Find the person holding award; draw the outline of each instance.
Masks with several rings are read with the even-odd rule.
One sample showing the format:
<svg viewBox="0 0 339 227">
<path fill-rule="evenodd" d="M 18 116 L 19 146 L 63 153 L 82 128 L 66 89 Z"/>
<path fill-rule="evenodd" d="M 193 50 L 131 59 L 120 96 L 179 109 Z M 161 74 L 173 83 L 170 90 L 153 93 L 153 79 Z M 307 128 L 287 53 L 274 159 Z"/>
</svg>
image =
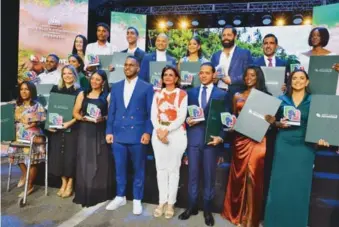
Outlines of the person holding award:
<svg viewBox="0 0 339 227">
<path fill-rule="evenodd" d="M 145 52 L 138 47 L 137 48 L 137 44 L 139 36 L 139 31 L 134 27 L 128 27 L 127 30 L 126 38 L 128 43 L 128 48 L 120 52 L 132 54 L 138 59 L 139 63 L 141 63 L 144 57 L 145 53 Z"/>
<path fill-rule="evenodd" d="M 157 37 L 155 42 L 156 50 L 156 51 L 149 54 L 145 55 L 142 61 L 139 74 L 139 78 L 147 82 L 150 82 L 150 74 L 149 76 L 150 70 L 150 62 L 155 61 L 159 62 L 160 61 L 170 61 L 173 66 L 177 65 L 176 64 L 176 59 L 167 53 L 166 48 L 167 50 L 168 44 L 168 38 L 166 34 L 162 33 L 160 33 Z"/>
<path fill-rule="evenodd" d="M 236 132 L 234 140 L 231 164 L 229 177 L 224 204 L 224 209 L 221 215 L 235 225 L 242 225 L 246 227 L 258 227 L 260 222 L 263 202 L 264 167 L 264 162 L 266 150 L 266 137 L 259 143 L 244 135 L 237 133 Z M 250 93 L 253 88 L 265 93 L 268 93 L 265 83 L 265 77 L 260 67 L 252 65 L 248 67 L 245 71 L 243 78 L 246 88 L 244 92 L 235 94 L 233 98 L 233 111 L 234 115 L 238 116 L 244 105 Z M 275 119 L 273 118 L 269 123 L 274 123 Z"/>
<path fill-rule="evenodd" d="M 62 183 L 61 187 L 57 193 L 57 195 L 63 198 L 70 197 L 73 193 L 73 185 L 75 174 L 75 169 L 77 146 L 77 131 L 75 127 L 76 120 L 74 117 L 72 120 L 62 123 L 62 129 L 48 129 L 51 133 L 50 138 L 49 163 L 49 173 L 50 173 L 56 176 L 61 177 Z M 77 73 L 75 68 L 71 65 L 67 65 L 62 68 L 61 73 L 61 78 L 59 84 L 53 86 L 51 92 L 55 93 L 64 94 L 72 96 L 77 96 L 80 91 L 80 87 L 77 83 Z M 72 130 L 69 132 L 65 131 L 68 129 Z"/>
<path fill-rule="evenodd" d="M 223 131 L 218 135 L 212 135 L 210 142 L 205 143 L 205 136 L 207 125 L 206 121 L 195 121 L 192 117 L 188 117 L 186 120 L 188 126 L 187 130 L 188 140 L 188 150 L 187 148 L 189 163 L 189 177 L 188 188 L 189 200 L 188 209 L 178 216 L 180 220 L 186 220 L 190 218 L 190 216 L 199 214 L 197 205 L 199 190 L 200 163 L 202 162 L 203 166 L 203 171 L 201 171 L 204 181 L 204 190 L 203 194 L 204 204 L 204 214 L 205 224 L 208 226 L 214 226 L 214 219 L 211 212 L 213 199 L 215 194 L 215 185 L 217 162 L 217 154 L 223 141 Z M 193 88 L 188 92 L 188 105 L 194 105 L 201 108 L 204 113 L 204 118 L 208 119 L 211 100 L 220 100 L 224 102 L 225 112 L 229 112 L 228 98 L 226 92 L 214 86 L 213 81 L 216 70 L 210 61 L 201 65 L 199 76 L 201 82 L 201 86 Z"/>
<path fill-rule="evenodd" d="M 72 51 L 72 55 L 76 54 L 77 55 L 83 60 L 85 56 L 85 53 L 88 41 L 87 40 L 85 36 L 79 34 L 75 37 Z"/>
<path fill-rule="evenodd" d="M 245 89 L 242 77 L 244 72 L 248 65 L 252 64 L 252 59 L 250 51 L 238 47 L 235 43 L 237 36 L 237 31 L 234 27 L 230 25 L 226 25 L 222 31 L 221 37 L 223 49 L 213 54 L 211 58 L 211 62 L 216 68 L 219 73 L 218 74 L 217 86 L 220 88 L 228 91 L 230 95 L 231 99 L 235 93 L 243 91 Z"/>
<path fill-rule="evenodd" d="M 187 146 L 187 139 L 185 125 L 185 121 L 187 113 L 187 95 L 185 91 L 180 89 L 180 76 L 177 70 L 173 66 L 168 66 L 163 69 L 161 77 L 162 81 L 162 89 L 155 93 L 152 104 L 151 115 L 151 119 L 153 126 L 152 140 L 157 172 L 157 178 L 159 193 L 159 205 L 154 211 L 153 215 L 156 217 L 160 217 L 164 214 L 167 219 L 172 218 L 174 214 L 174 205 L 176 202 L 179 180 L 179 173 L 181 164 L 181 160 Z"/>
<path fill-rule="evenodd" d="M 133 56 L 128 56 L 125 61 L 124 68 L 126 79 L 113 84 L 111 90 L 111 96 L 106 131 L 106 140 L 108 144 L 112 144 L 112 150 L 114 155 L 116 174 L 116 184 L 117 182 L 116 197 L 106 207 L 107 210 L 115 210 L 126 204 L 127 166 L 127 158 L 129 154 L 131 156 L 134 171 L 133 190 L 133 214 L 138 215 L 142 214 L 142 206 L 141 201 L 143 197 L 145 172 L 146 154 L 146 148 L 150 141 L 153 128 L 152 123 L 150 119 L 153 96 L 153 89 L 152 85 L 138 78 L 138 74 L 140 69 L 138 59 Z"/>
<path fill-rule="evenodd" d="M 185 62 L 200 62 L 201 64 L 209 61 L 203 56 L 203 55 L 201 47 L 201 39 L 200 41 L 199 37 L 192 37 L 188 44 L 187 52 L 185 56 L 184 57 L 180 59 L 178 68 L 179 67 L 180 69 L 180 63 Z"/>
<path fill-rule="evenodd" d="M 90 86 L 89 81 L 86 76 L 84 70 L 83 72 L 84 64 L 84 63 L 82 59 L 79 55 L 75 54 L 73 54 L 68 57 L 69 64 L 71 64 L 76 70 L 78 76 L 78 80 L 82 89 L 87 90 L 89 87 Z"/>
<path fill-rule="evenodd" d="M 45 121 L 46 117 L 45 111 L 43 107 L 37 100 L 37 93 L 35 85 L 31 82 L 27 81 L 23 81 L 19 86 L 19 92 L 15 107 L 15 116 L 16 140 L 20 141 L 24 140 L 30 142 L 33 135 L 36 134 L 42 134 L 43 132 L 39 126 L 41 122 Z M 17 187 L 21 187 L 25 185 L 25 182 L 27 170 L 27 164 L 29 159 L 28 155 L 29 151 L 29 147 L 10 147 L 8 153 L 9 161 L 13 164 L 18 164 L 22 174 L 18 183 Z M 45 155 L 45 145 L 42 145 L 43 141 L 42 137 L 35 137 L 35 140 L 33 142 L 33 148 L 37 156 L 33 157 L 36 158 L 43 159 Z M 32 163 L 30 169 L 28 183 L 28 188 L 27 195 L 31 194 L 34 190 L 33 184 L 37 174 L 37 170 L 36 163 Z M 23 197 L 25 192 L 19 193 L 19 197 Z"/>
<path fill-rule="evenodd" d="M 304 70 L 298 69 L 293 72 L 289 78 L 287 85 L 287 93 L 279 98 L 283 100 L 277 114 L 277 121 L 275 124 L 279 129 L 277 136 L 275 147 L 275 154 L 273 164 L 264 222 L 264 226 L 284 227 L 288 226 L 291 227 L 308 226 L 309 207 L 312 183 L 314 158 L 316 150 L 314 145 L 305 142 L 305 137 L 311 99 L 311 95 L 308 91 L 309 79 L 308 75 Z M 318 145 L 323 146 L 328 146 L 327 142 L 323 140 L 319 140 Z"/>
<path fill-rule="evenodd" d="M 76 102 L 73 111 L 73 115 L 76 120 L 79 121 L 78 128 L 76 172 L 75 196 L 73 202 L 79 204 L 85 207 L 93 206 L 97 204 L 113 198 L 113 158 L 105 139 L 106 118 L 108 110 L 108 94 L 109 90 L 107 76 L 104 70 L 98 70 L 90 77 L 90 88 L 86 91 L 80 92 L 76 99 Z"/>
</svg>

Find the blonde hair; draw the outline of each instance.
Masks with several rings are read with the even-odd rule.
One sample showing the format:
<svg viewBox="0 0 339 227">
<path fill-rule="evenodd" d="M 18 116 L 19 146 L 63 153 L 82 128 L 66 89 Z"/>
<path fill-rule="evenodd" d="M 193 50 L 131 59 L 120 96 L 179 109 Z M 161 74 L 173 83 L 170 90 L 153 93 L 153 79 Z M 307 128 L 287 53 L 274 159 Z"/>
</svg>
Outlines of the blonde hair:
<svg viewBox="0 0 339 227">
<path fill-rule="evenodd" d="M 74 66 L 70 65 L 66 65 L 62 68 L 61 73 L 61 78 L 59 79 L 58 88 L 59 89 L 61 89 L 65 87 L 65 83 L 63 77 L 64 70 L 67 69 L 71 70 L 74 78 L 73 86 L 74 84 L 74 89 L 76 89 L 76 90 L 80 88 L 80 86 L 78 82 L 79 78 L 78 80 L 78 74 Z"/>
</svg>

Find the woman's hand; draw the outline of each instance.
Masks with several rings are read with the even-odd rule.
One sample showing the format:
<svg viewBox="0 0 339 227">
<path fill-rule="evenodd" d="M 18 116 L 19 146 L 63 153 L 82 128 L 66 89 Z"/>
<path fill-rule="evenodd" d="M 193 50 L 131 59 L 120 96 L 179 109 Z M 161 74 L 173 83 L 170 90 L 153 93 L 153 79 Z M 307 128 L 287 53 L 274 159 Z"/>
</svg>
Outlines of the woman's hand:
<svg viewBox="0 0 339 227">
<path fill-rule="evenodd" d="M 322 139 L 319 140 L 317 145 L 319 146 L 328 147 L 330 146 L 328 142 L 326 140 Z"/>
<path fill-rule="evenodd" d="M 288 128 L 291 126 L 287 124 L 287 117 L 286 119 L 285 117 L 281 119 L 280 122 L 276 122 L 276 126 L 280 128 Z"/>
<path fill-rule="evenodd" d="M 265 115 L 265 119 L 268 123 L 272 125 L 273 124 L 274 124 L 276 120 L 275 116 L 269 115 Z"/>
<path fill-rule="evenodd" d="M 27 129 L 32 128 L 37 126 L 37 123 L 35 122 L 30 122 L 26 124 L 25 125 L 25 129 Z"/>
<path fill-rule="evenodd" d="M 339 63 L 336 63 L 331 67 L 338 72 L 339 72 Z"/>
</svg>

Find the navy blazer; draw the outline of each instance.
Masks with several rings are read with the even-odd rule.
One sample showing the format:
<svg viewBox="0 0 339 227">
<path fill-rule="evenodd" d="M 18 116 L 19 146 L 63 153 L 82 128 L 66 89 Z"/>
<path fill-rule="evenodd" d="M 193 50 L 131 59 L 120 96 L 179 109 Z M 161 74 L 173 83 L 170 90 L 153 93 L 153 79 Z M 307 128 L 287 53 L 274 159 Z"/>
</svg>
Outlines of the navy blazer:
<svg viewBox="0 0 339 227">
<path fill-rule="evenodd" d="M 201 146 L 205 145 L 205 135 L 206 123 L 207 122 L 203 121 L 191 127 L 187 125 L 187 129 L 188 145 L 191 146 Z M 204 110 L 205 119 L 207 120 L 208 118 L 209 111 L 211 100 L 211 99 L 224 100 L 225 104 L 225 112 L 230 112 L 230 105 L 228 95 L 228 93 L 221 89 L 215 86 L 214 86 L 212 90 L 211 95 L 206 106 Z M 197 87 L 195 87 L 189 90 L 187 94 L 188 94 L 188 105 L 195 105 L 200 106 L 199 103 L 199 94 L 201 86 Z M 224 138 L 224 134 L 222 130 L 219 135 L 215 135 Z"/>
<path fill-rule="evenodd" d="M 246 68 L 251 64 L 252 64 L 252 59 L 251 54 L 249 50 L 243 49 L 237 46 L 236 46 L 232 57 L 229 69 L 228 74 L 231 78 L 232 84 L 243 84 L 243 74 Z M 220 58 L 222 51 L 223 50 L 220 50 L 212 55 L 211 59 L 211 63 L 216 67 L 219 65 Z"/>
<path fill-rule="evenodd" d="M 120 81 L 116 83 L 113 83 L 111 90 L 110 104 L 108 113 L 108 117 L 106 129 L 106 134 L 113 134 L 114 138 L 114 142 L 129 144 L 140 144 L 141 138 L 144 133 L 152 134 L 153 127 L 150 118 L 151 112 L 151 108 L 153 97 L 153 86 L 150 84 L 138 79 L 135 86 L 133 93 L 128 106 L 127 105 L 127 109 L 124 104 L 124 88 L 125 80 Z"/>
<path fill-rule="evenodd" d="M 145 53 L 145 51 L 141 50 L 138 46 L 134 53 L 134 56 L 138 59 L 139 63 L 140 65 L 144 57 Z M 128 49 L 126 49 L 120 52 L 127 53 L 128 51 Z"/>
<path fill-rule="evenodd" d="M 253 61 L 253 65 L 254 64 L 258 66 L 261 66 L 266 67 L 266 63 L 264 57 L 265 56 L 260 56 L 262 57 L 257 58 Z M 285 67 L 287 63 L 286 61 L 281 59 L 277 57 L 275 57 L 276 65 L 276 67 Z"/>
<path fill-rule="evenodd" d="M 147 82 L 151 81 L 150 80 L 149 75 L 150 65 L 149 63 L 153 61 L 156 61 L 156 52 L 151 52 L 153 53 L 147 54 L 145 55 L 142 61 L 140 70 L 139 74 L 139 78 Z M 174 67 L 175 65 L 176 67 L 176 59 L 170 55 L 166 53 L 166 61 L 170 61 Z"/>
</svg>

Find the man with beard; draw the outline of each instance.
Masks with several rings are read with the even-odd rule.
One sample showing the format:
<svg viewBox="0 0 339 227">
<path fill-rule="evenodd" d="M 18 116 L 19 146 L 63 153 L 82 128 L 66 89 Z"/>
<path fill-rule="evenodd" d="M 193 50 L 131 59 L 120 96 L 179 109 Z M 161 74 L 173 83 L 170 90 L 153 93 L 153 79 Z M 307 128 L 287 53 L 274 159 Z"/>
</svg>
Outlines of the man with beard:
<svg viewBox="0 0 339 227">
<path fill-rule="evenodd" d="M 227 25 L 223 28 L 221 37 L 223 49 L 213 54 L 211 60 L 212 64 L 217 68 L 222 69 L 223 73 L 223 77 L 219 78 L 217 82 L 218 87 L 228 91 L 231 99 L 236 92 L 240 92 L 244 90 L 243 74 L 248 65 L 252 64 L 252 59 L 250 51 L 238 47 L 235 43 L 237 36 L 237 32 L 235 28 L 231 25 Z"/>
<path fill-rule="evenodd" d="M 96 66 L 88 66 L 89 62 L 88 61 L 88 55 L 111 55 L 113 54 L 113 50 L 111 45 L 108 41 L 109 33 L 109 27 L 107 24 L 103 23 L 98 23 L 97 26 L 97 32 L 96 30 L 97 38 L 97 42 L 88 44 L 86 48 L 85 55 L 85 71 L 88 71 L 93 72 L 96 68 Z M 110 71 L 112 71 L 114 67 L 110 66 Z"/>
<path fill-rule="evenodd" d="M 167 50 L 168 44 L 168 38 L 166 34 L 162 33 L 160 33 L 157 37 L 155 42 L 156 50 L 156 51 L 146 55 L 143 59 L 142 64 L 141 62 L 141 67 L 139 75 L 139 78 L 147 82 L 150 82 L 150 77 L 149 73 L 150 67 L 150 62 L 155 61 L 170 61 L 173 66 L 177 65 L 176 64 L 176 59 L 167 53 L 166 48 Z"/>
<path fill-rule="evenodd" d="M 139 63 L 141 63 L 145 54 L 145 52 L 139 48 L 137 46 L 137 42 L 139 37 L 139 33 L 137 29 L 134 27 L 128 27 L 127 30 L 126 38 L 128 43 L 128 48 L 120 52 L 132 54 L 138 59 Z"/>
<path fill-rule="evenodd" d="M 38 83 L 41 84 L 50 84 L 57 85 L 61 76 L 61 74 L 59 70 L 57 70 L 59 62 L 59 58 L 57 55 L 53 54 L 49 54 L 46 59 L 45 66 L 45 71 L 42 73 L 38 75 L 39 81 Z"/>
<path fill-rule="evenodd" d="M 106 131 L 106 142 L 112 145 L 112 150 L 114 155 L 116 175 L 116 198 L 106 206 L 106 210 L 115 210 L 126 204 L 127 165 L 127 157 L 130 156 L 133 164 L 134 173 L 133 186 L 133 214 L 138 215 L 142 214 L 142 206 L 141 201 L 143 197 L 145 172 L 146 154 L 146 148 L 149 143 L 153 129 L 152 123 L 150 119 L 151 111 L 151 107 L 153 99 L 153 89 L 152 85 L 138 78 L 138 73 L 140 69 L 138 60 L 133 56 L 127 56 L 124 66 L 124 71 L 126 78 L 112 85 L 111 94 Z"/>
</svg>

